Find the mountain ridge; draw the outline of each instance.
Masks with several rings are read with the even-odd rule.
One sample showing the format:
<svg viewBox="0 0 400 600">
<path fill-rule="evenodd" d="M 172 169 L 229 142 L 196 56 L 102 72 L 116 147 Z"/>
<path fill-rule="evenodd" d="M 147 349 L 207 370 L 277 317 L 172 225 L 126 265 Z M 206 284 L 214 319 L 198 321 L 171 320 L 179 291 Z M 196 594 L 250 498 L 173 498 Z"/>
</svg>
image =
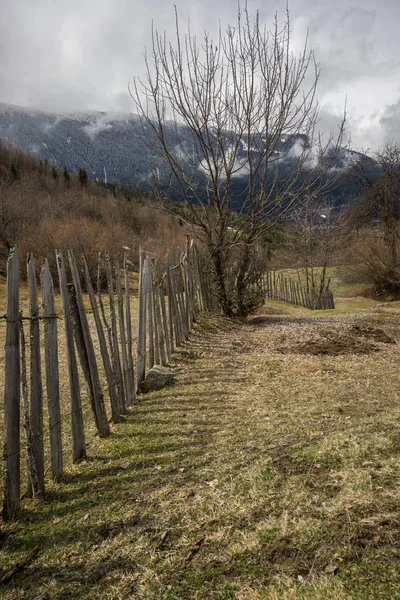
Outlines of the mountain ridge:
<svg viewBox="0 0 400 600">
<path fill-rule="evenodd" d="M 61 111 L 51 112 L 38 109 L 0 103 L 0 138 L 34 154 L 40 160 L 53 162 L 60 168 L 66 167 L 70 172 L 78 172 L 80 168 L 85 168 L 90 178 L 101 180 L 127 187 L 149 189 L 154 170 L 164 176 L 163 163 L 149 148 L 149 132 L 140 116 L 134 113 L 125 113 L 105 111 Z M 353 150 L 342 148 L 335 159 L 334 169 L 343 173 L 354 156 L 363 156 L 373 167 L 373 159 Z M 335 204 L 345 204 L 361 194 L 361 190 L 339 182 L 339 186 L 333 194 Z M 282 136 L 282 148 L 285 152 L 295 150 L 296 144 L 307 144 L 306 136 L 299 134 L 295 136 Z M 188 138 L 188 133 L 183 125 L 179 131 L 184 139 Z M 240 187 L 241 176 L 238 174 L 236 186 Z M 201 174 L 201 165 L 199 164 L 199 177 Z"/>
</svg>

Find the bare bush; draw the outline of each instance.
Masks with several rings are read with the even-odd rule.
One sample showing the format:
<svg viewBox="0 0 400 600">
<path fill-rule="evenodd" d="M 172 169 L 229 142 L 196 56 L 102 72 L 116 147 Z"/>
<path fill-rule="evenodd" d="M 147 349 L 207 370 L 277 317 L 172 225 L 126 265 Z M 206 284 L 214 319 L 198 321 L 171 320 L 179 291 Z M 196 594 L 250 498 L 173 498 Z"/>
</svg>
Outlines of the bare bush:
<svg viewBox="0 0 400 600">
<path fill-rule="evenodd" d="M 25 232 L 23 236 L 17 240 L 21 253 L 33 252 L 39 266 L 43 258 L 48 258 L 53 277 L 57 276 L 57 268 L 54 249 L 59 249 L 65 253 L 69 250 L 72 250 L 79 262 L 81 256 L 85 256 L 93 282 L 96 281 L 98 257 L 98 253 L 107 250 L 114 259 L 118 259 L 122 263 L 124 253 L 127 247 L 131 248 L 129 259 L 138 263 L 138 240 L 134 238 L 129 229 L 117 224 L 110 226 L 86 218 L 67 220 L 45 220 L 37 227 Z"/>
<path fill-rule="evenodd" d="M 4 273 L 9 247 L 17 242 L 22 252 L 31 251 L 39 258 L 48 257 L 55 275 L 54 248 L 73 249 L 77 255 L 85 254 L 93 275 L 99 250 L 108 250 L 117 258 L 122 258 L 123 246 L 132 249 L 130 259 L 134 268 L 138 268 L 137 248 L 140 244 L 162 259 L 169 248 L 179 245 L 184 248 L 188 230 L 179 219 L 161 210 L 153 198 L 145 197 L 130 198 L 123 190 L 108 188 L 96 182 L 89 181 L 82 188 L 76 176 L 69 174 L 67 179 L 54 165 L 42 164 L 32 156 L 11 145 L 5 145 L 0 142 L 0 268 Z"/>
<path fill-rule="evenodd" d="M 350 221 L 353 225 L 355 241 L 353 248 L 353 265 L 351 271 L 358 271 L 358 276 L 373 284 L 375 288 L 375 294 L 380 297 L 391 298 L 400 298 L 400 266 L 399 262 L 400 252 L 400 146 L 394 143 L 388 143 L 381 151 L 375 154 L 376 169 L 369 173 L 365 163 L 362 158 L 352 167 L 351 172 L 352 177 L 357 179 L 363 186 L 365 190 L 364 196 L 351 212 Z"/>
</svg>

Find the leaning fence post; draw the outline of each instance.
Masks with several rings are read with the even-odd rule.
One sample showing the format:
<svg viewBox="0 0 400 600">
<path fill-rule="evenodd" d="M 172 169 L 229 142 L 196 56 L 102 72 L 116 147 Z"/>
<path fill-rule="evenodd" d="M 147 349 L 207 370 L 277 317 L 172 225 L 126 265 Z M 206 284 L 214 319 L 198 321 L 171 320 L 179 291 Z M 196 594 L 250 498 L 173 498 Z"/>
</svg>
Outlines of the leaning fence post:
<svg viewBox="0 0 400 600">
<path fill-rule="evenodd" d="M 150 300 L 152 305 L 153 320 L 154 334 L 154 354 L 155 364 L 160 365 L 160 324 L 158 320 L 157 304 L 158 302 L 158 285 L 156 281 L 155 270 L 155 260 L 153 257 L 151 260 L 151 273 L 152 291 Z"/>
<path fill-rule="evenodd" d="M 117 323 L 115 307 L 114 292 L 112 267 L 109 253 L 105 252 L 106 271 L 107 283 L 108 287 L 110 307 L 111 325 L 112 352 L 114 376 L 116 380 L 119 392 L 120 406 L 121 413 L 126 413 L 126 399 L 124 381 L 122 371 L 118 339 Z"/>
<path fill-rule="evenodd" d="M 145 377 L 146 359 L 146 306 L 147 302 L 146 293 L 146 287 L 145 268 L 147 261 L 145 257 L 143 249 L 140 248 L 139 271 L 139 313 L 138 334 L 138 338 L 137 342 L 138 346 L 137 353 L 137 389 L 140 393 L 140 386 Z"/>
<path fill-rule="evenodd" d="M 63 472 L 62 447 L 60 403 L 59 398 L 59 374 L 58 351 L 58 334 L 57 317 L 55 308 L 53 280 L 51 274 L 49 266 L 48 259 L 45 259 L 42 267 L 41 278 L 43 297 L 44 325 L 45 352 L 46 374 L 46 384 L 49 419 L 49 425 L 52 475 L 53 480 L 57 480 Z"/>
<path fill-rule="evenodd" d="M 148 327 L 149 349 L 149 366 L 150 370 L 154 365 L 155 361 L 155 341 L 153 299 L 153 282 L 151 264 L 151 260 L 148 256 L 147 260 L 146 277 L 146 288 L 148 300 Z"/>
<path fill-rule="evenodd" d="M 158 330 L 158 339 L 159 357 L 162 365 L 166 365 L 168 361 L 168 344 L 165 337 L 165 333 L 166 331 L 168 336 L 168 330 L 164 321 L 164 316 L 162 313 L 163 284 L 162 280 L 161 271 L 158 263 L 156 260 L 155 267 L 155 279 L 156 283 L 154 289 L 155 309 L 155 313 Z"/>
<path fill-rule="evenodd" d="M 76 306 L 77 310 L 74 315 L 77 335 L 81 336 L 81 350 L 80 354 L 84 373 L 87 383 L 92 410 L 97 430 L 100 437 L 107 437 L 110 433 L 110 429 L 105 408 L 104 397 L 100 382 L 95 352 L 84 305 L 80 277 L 73 252 L 69 250 L 68 254 L 75 293 L 73 297 L 76 302 Z"/>
<path fill-rule="evenodd" d="M 67 281 L 63 256 L 60 250 L 56 250 L 56 254 L 58 271 L 60 288 L 64 317 L 64 323 L 65 331 L 70 390 L 71 404 L 72 453 L 74 462 L 81 459 L 86 458 L 86 447 L 82 411 L 80 390 L 79 377 L 74 342 Z"/>
<path fill-rule="evenodd" d="M 156 267 L 157 271 L 157 277 L 159 281 L 159 292 L 161 309 L 162 319 L 162 325 L 164 333 L 165 345 L 166 345 L 167 361 L 171 360 L 172 354 L 170 335 L 170 332 L 168 326 L 166 306 L 164 294 L 164 286 L 162 273 L 161 268 L 158 262 Z"/>
<path fill-rule="evenodd" d="M 168 302 L 169 324 L 171 355 L 174 353 L 174 332 L 175 334 L 175 345 L 179 346 L 180 342 L 178 333 L 177 328 L 176 318 L 175 303 L 173 286 L 170 262 L 170 255 L 168 252 L 166 259 L 166 269 L 167 291 Z"/>
<path fill-rule="evenodd" d="M 5 380 L 4 403 L 5 425 L 4 460 L 4 496 L 2 513 L 4 520 L 11 519 L 19 509 L 20 501 L 20 360 L 19 291 L 19 266 L 17 249 L 14 245 L 10 251 L 7 266 L 7 317 L 5 351 Z"/>
<path fill-rule="evenodd" d="M 196 275 L 196 283 L 198 303 L 198 310 L 200 314 L 205 311 L 206 302 L 205 301 L 205 297 L 204 286 L 200 272 L 200 267 L 197 246 L 193 244 L 193 249 L 194 267 Z"/>
<path fill-rule="evenodd" d="M 120 410 L 119 401 L 116 389 L 115 382 L 105 336 L 100 315 L 98 306 L 92 284 L 88 267 L 84 257 L 82 258 L 85 278 L 86 288 L 88 292 L 97 330 L 100 348 L 109 391 L 113 423 L 116 423 L 120 421 Z"/>
<path fill-rule="evenodd" d="M 179 267 L 175 272 L 177 281 L 176 290 L 177 303 L 179 316 L 179 323 L 182 334 L 182 341 L 186 341 L 188 338 L 188 325 L 187 314 L 185 306 L 184 291 L 184 283 L 182 279 L 182 273 Z"/>
<path fill-rule="evenodd" d="M 27 269 L 30 303 L 30 393 L 30 422 L 32 438 L 32 450 L 36 466 L 37 474 L 37 489 L 34 489 L 33 481 L 29 478 L 28 491 L 28 495 L 38 496 L 44 493 L 44 453 L 43 430 L 43 396 L 41 372 L 40 338 L 39 317 L 39 310 L 37 292 L 37 285 L 34 259 L 32 253 L 28 253 L 27 260 Z"/>
<path fill-rule="evenodd" d="M 180 346 L 184 340 L 184 335 L 182 331 L 181 315 L 179 301 L 179 296 L 178 287 L 176 283 L 175 271 L 171 268 L 170 272 L 171 278 L 171 288 L 172 292 L 171 299 L 173 302 L 174 315 L 174 319 L 176 338 L 176 346 Z"/>
<path fill-rule="evenodd" d="M 134 396 L 133 391 L 133 383 L 131 380 L 129 372 L 129 367 L 127 343 L 126 335 L 125 320 L 124 307 L 121 282 L 121 274 L 118 259 L 115 263 L 115 273 L 118 309 L 118 313 L 119 327 L 121 347 L 123 370 L 124 384 L 125 388 L 126 400 L 128 407 L 132 404 Z"/>
<path fill-rule="evenodd" d="M 128 259 L 126 253 L 124 253 L 124 267 L 125 289 L 125 303 L 126 325 L 127 348 L 128 358 L 128 379 L 131 392 L 128 399 L 128 405 L 134 403 L 136 395 L 134 381 L 134 370 L 132 350 L 132 332 L 131 313 L 130 292 L 130 288 L 128 264 Z"/>
<path fill-rule="evenodd" d="M 36 464 L 35 455 L 34 455 L 32 430 L 30 421 L 29 390 L 27 376 L 26 343 L 22 318 L 22 311 L 20 314 L 20 320 L 21 366 L 21 383 L 24 411 L 24 423 L 26 446 L 27 461 L 28 481 L 28 494 L 32 496 L 32 490 L 38 490 L 39 488 L 38 474 Z"/>
</svg>

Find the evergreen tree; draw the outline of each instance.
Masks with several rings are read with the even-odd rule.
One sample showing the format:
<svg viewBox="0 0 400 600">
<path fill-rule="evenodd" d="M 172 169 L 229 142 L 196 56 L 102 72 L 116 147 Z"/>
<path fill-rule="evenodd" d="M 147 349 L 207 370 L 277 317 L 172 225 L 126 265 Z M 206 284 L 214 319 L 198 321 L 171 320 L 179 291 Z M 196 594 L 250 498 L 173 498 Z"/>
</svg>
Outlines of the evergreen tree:
<svg viewBox="0 0 400 600">
<path fill-rule="evenodd" d="M 64 166 L 63 172 L 64 182 L 67 187 L 71 186 L 70 185 L 70 175 L 68 170 L 66 166 Z"/>
<path fill-rule="evenodd" d="M 19 172 L 17 166 L 12 161 L 10 168 L 10 175 L 12 180 L 15 181 L 19 179 Z"/>
<path fill-rule="evenodd" d="M 86 186 L 87 185 L 88 177 L 86 170 L 84 168 L 80 168 L 78 174 L 79 181 L 82 186 Z"/>
</svg>

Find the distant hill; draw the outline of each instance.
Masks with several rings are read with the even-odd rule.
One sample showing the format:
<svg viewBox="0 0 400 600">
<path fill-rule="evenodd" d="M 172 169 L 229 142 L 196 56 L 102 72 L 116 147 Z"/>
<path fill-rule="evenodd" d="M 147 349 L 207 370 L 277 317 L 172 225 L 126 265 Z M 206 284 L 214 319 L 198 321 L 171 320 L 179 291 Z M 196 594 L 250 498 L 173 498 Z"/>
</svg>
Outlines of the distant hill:
<svg viewBox="0 0 400 600">
<path fill-rule="evenodd" d="M 0 138 L 13 143 L 34 154 L 42 161 L 47 160 L 55 163 L 62 169 L 65 165 L 70 172 L 78 172 L 79 168 L 85 168 L 90 178 L 106 181 L 128 187 L 132 186 L 144 189 L 148 188 L 154 171 L 167 182 L 162 162 L 150 151 L 148 143 L 151 138 L 151 131 L 147 130 L 138 115 L 100 112 L 78 112 L 67 114 L 59 114 L 28 109 L 0 103 Z M 357 186 L 343 179 L 331 195 L 335 203 L 341 205 L 353 202 L 363 191 Z M 344 172 L 350 160 L 359 153 L 343 148 L 335 158 L 334 169 Z M 284 155 L 297 144 L 307 144 L 306 136 L 289 136 L 282 138 L 280 151 Z M 238 176 L 235 180 L 235 191 L 239 197 L 246 179 Z M 181 139 L 190 143 L 190 135 L 183 125 L 178 134 Z M 365 158 L 373 169 L 373 159 Z M 292 159 L 287 159 L 287 168 L 290 169 Z M 201 178 L 201 169 L 199 164 L 198 175 Z M 245 158 L 245 147 L 241 150 Z"/>
</svg>

